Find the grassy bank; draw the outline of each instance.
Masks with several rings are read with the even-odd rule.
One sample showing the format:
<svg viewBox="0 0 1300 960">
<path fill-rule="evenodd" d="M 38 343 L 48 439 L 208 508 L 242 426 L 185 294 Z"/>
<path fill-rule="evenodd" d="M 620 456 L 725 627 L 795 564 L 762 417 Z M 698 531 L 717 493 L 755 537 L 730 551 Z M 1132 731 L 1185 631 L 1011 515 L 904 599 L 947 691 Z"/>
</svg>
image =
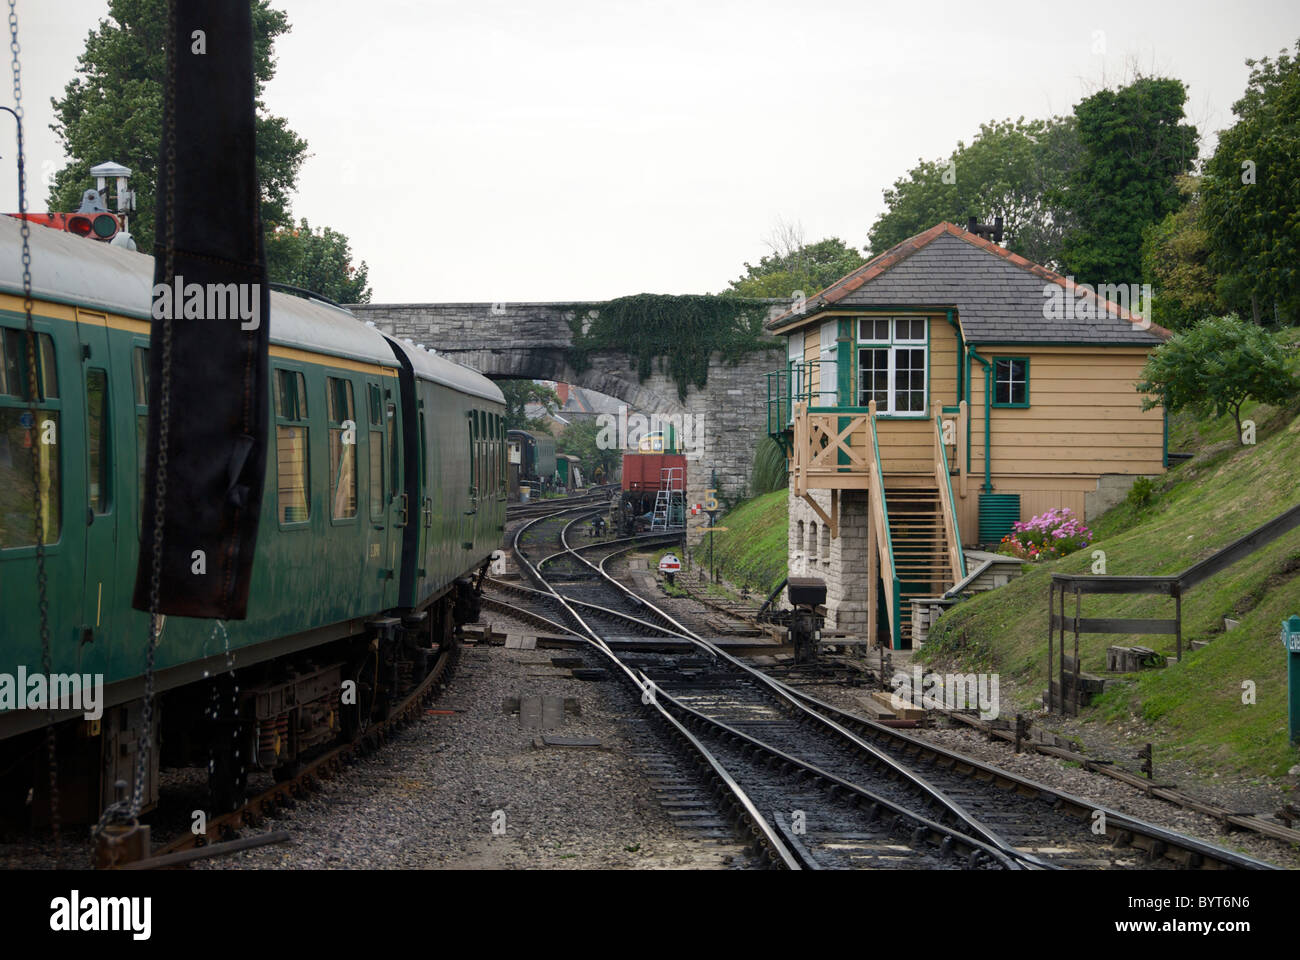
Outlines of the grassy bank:
<svg viewBox="0 0 1300 960">
<path fill-rule="evenodd" d="M 783 489 L 748 500 L 719 519 L 718 524 L 726 531 L 713 533 L 713 554 L 715 566 L 721 569 L 723 578 L 738 586 L 750 586 L 754 591 L 766 594 L 787 575 L 787 491 Z M 708 536 L 693 551 L 694 563 L 708 564 Z"/>
<path fill-rule="evenodd" d="M 1089 573 L 1094 549 L 1105 551 L 1106 573 L 1118 575 L 1164 575 L 1177 573 L 1300 501 L 1300 417 L 1291 409 L 1254 408 L 1258 442 L 1249 448 L 1236 445 L 1231 419 L 1201 425 L 1187 417 L 1171 422 L 1171 448 L 1196 454 L 1157 481 L 1148 505 L 1122 504 L 1092 524 L 1098 538 L 1091 547 L 1054 562 L 1035 565 L 1019 581 L 961 604 L 944 617 L 923 656 L 929 661 L 956 660 L 1010 675 L 1019 682 L 1022 701 L 1014 707 L 1031 710 L 1045 685 L 1048 581 L 1052 572 Z M 1294 531 L 1191 590 L 1183 601 L 1184 662 L 1130 676 L 1128 682 L 1107 692 L 1084 717 L 1085 722 L 1134 722 L 1165 751 L 1205 773 L 1284 774 L 1300 757 L 1287 743 L 1286 660 L 1278 637 L 1281 619 L 1300 610 L 1300 531 Z M 1175 610 L 1172 599 L 1134 596 L 1087 596 L 1081 605 L 1084 617 L 1171 618 Z M 1079 638 L 1084 670 L 1103 674 L 1107 645 L 1138 643 L 1171 655 L 1175 638 L 1090 635 Z M 1206 648 L 1187 654 L 1189 640 L 1213 640 Z M 1223 617 L 1240 620 L 1239 628 L 1224 631 Z M 1253 689 L 1255 703 L 1243 703 L 1243 693 Z"/>
</svg>

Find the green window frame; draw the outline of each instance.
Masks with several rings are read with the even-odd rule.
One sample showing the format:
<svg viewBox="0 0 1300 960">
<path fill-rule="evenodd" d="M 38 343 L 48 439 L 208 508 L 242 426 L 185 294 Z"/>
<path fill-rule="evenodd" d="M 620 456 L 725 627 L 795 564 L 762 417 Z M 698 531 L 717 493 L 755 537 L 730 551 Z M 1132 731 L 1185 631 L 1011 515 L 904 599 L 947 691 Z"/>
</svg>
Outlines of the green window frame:
<svg viewBox="0 0 1300 960">
<path fill-rule="evenodd" d="M 36 456 L 44 518 L 43 538 L 45 547 L 54 547 L 62 539 L 63 493 L 61 454 L 62 408 L 53 336 L 36 327 L 36 363 L 37 397 L 30 398 L 28 339 L 25 329 L 0 326 L 0 549 L 35 551 L 34 523 L 36 510 L 32 487 L 32 457 Z M 34 421 L 27 404 L 31 399 L 38 412 Z"/>
<path fill-rule="evenodd" d="M 355 415 L 353 382 L 345 377 L 326 376 L 327 421 L 329 438 L 330 500 L 331 523 L 342 524 L 358 522 L 357 436 L 358 432 Z"/>
<path fill-rule="evenodd" d="M 301 529 L 309 526 L 312 496 L 310 469 L 310 438 L 305 380 L 303 372 L 299 369 L 275 367 L 275 383 L 277 504 L 277 519 L 282 529 Z"/>
<path fill-rule="evenodd" d="M 992 371 L 994 379 L 993 401 L 992 406 L 996 408 L 1028 408 L 1030 404 L 1030 358 L 1022 356 L 997 356 L 992 358 Z"/>
</svg>

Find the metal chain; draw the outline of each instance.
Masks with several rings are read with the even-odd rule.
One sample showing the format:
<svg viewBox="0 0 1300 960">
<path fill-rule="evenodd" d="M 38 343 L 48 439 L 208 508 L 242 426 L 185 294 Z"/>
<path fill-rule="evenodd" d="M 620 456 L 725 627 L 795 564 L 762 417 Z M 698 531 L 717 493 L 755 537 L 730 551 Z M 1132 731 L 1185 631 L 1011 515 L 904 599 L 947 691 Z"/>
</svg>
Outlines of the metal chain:
<svg viewBox="0 0 1300 960">
<path fill-rule="evenodd" d="M 164 311 L 162 322 L 162 356 L 158 419 L 158 438 L 155 482 L 153 540 L 149 602 L 150 632 L 147 649 L 143 728 L 130 813 L 132 818 L 137 817 L 142 805 L 142 792 L 152 741 L 155 654 L 160 628 L 160 584 L 163 542 L 170 417 L 170 401 L 172 330 L 170 311 Z M 164 118 L 166 186 L 164 283 L 172 284 L 175 272 L 175 230 L 176 122 L 177 24 L 176 0 L 167 0 L 166 78 Z"/>
<path fill-rule="evenodd" d="M 30 241 L 30 223 L 24 218 L 27 212 L 24 138 L 22 124 L 23 114 L 16 0 L 8 0 L 12 80 L 17 131 L 18 200 L 22 238 L 23 302 L 26 325 L 28 360 L 28 429 L 35 439 L 41 432 L 38 416 L 38 339 L 34 328 Z M 52 675 L 52 663 L 45 544 L 45 520 L 42 509 L 39 442 L 32 443 L 32 478 L 34 501 L 34 526 L 42 668 L 48 683 Z M 61 859 L 60 812 L 54 704 L 47 701 L 46 742 L 48 763 L 50 811 L 56 866 Z"/>
<path fill-rule="evenodd" d="M 171 318 L 165 315 L 160 321 L 162 328 L 161 345 L 151 344 L 162 350 L 159 410 L 150 414 L 158 417 L 158 435 L 154 489 L 154 510 L 149 599 L 149 635 L 147 644 L 142 726 L 137 751 L 137 760 L 133 786 L 129 800 L 114 802 L 105 809 L 93 832 L 97 835 L 111 822 L 121 823 L 137 820 L 143 805 L 143 789 L 150 762 L 154 716 L 154 679 L 155 655 L 162 619 L 159 613 L 169 431 L 172 331 Z M 174 191 L 176 164 L 175 118 L 177 17 L 175 0 L 167 0 L 167 34 L 165 40 L 166 72 L 164 118 L 166 197 L 165 202 L 164 283 L 172 284 L 175 267 Z"/>
</svg>

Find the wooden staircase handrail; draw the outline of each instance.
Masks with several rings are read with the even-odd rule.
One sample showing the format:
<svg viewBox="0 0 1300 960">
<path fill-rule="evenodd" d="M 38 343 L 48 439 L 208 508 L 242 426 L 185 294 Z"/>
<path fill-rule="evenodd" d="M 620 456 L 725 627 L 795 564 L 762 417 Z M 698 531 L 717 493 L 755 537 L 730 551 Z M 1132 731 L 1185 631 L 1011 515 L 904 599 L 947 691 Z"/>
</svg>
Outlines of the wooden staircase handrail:
<svg viewBox="0 0 1300 960">
<path fill-rule="evenodd" d="M 943 422 L 941 405 L 935 404 L 935 427 L 934 468 L 944 528 L 948 541 L 948 559 L 951 570 L 951 579 L 955 583 L 964 579 L 966 572 L 965 563 L 957 520 L 946 450 L 943 441 Z"/>
<path fill-rule="evenodd" d="M 894 569 L 892 539 L 884 490 L 882 469 L 876 427 L 876 404 L 874 400 L 869 403 L 867 419 L 872 459 L 868 466 L 869 486 L 872 520 L 877 530 L 876 540 L 882 580 L 885 584 L 886 607 L 891 627 L 891 633 L 896 643 L 901 621 L 897 607 L 896 595 L 900 585 Z M 867 588 L 874 589 L 874 583 Z"/>
</svg>

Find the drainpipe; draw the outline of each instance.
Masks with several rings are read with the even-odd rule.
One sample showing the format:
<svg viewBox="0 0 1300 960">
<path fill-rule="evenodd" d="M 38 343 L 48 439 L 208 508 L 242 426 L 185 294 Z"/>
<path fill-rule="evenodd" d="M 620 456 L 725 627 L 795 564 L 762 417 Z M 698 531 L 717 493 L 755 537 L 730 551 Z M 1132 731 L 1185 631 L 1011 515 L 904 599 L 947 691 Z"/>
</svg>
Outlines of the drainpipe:
<svg viewBox="0 0 1300 960">
<path fill-rule="evenodd" d="M 946 312 L 946 318 L 949 325 L 953 328 L 957 338 L 959 361 L 957 367 L 958 382 L 957 387 L 957 395 L 960 399 L 964 393 L 962 358 L 966 348 L 960 327 L 955 318 L 953 309 L 949 308 Z"/>
<path fill-rule="evenodd" d="M 985 394 L 985 482 L 982 489 L 986 493 L 991 493 L 993 489 L 991 481 L 991 417 L 992 395 L 992 366 L 991 361 L 978 355 L 975 345 L 969 345 L 967 349 L 968 362 L 971 357 L 980 362 L 984 368 Z M 967 399 L 969 405 L 970 399 L 970 379 L 968 374 L 967 383 Z"/>
</svg>

